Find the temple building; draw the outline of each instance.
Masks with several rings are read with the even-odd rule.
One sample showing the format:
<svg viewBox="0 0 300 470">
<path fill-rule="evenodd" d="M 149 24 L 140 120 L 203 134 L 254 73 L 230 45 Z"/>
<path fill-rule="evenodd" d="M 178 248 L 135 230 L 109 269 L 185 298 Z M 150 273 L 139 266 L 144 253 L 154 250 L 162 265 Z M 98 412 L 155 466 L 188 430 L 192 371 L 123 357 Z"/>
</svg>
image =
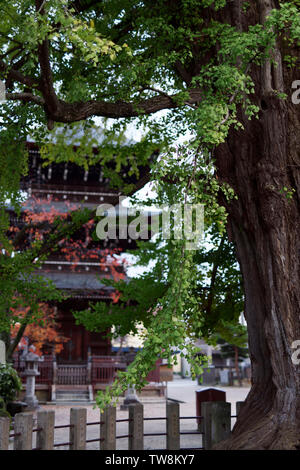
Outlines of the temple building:
<svg viewBox="0 0 300 470">
<path fill-rule="evenodd" d="M 105 334 L 89 332 L 81 325 L 77 325 L 71 311 L 87 309 L 94 301 L 112 302 L 113 290 L 100 282 L 102 278 L 111 277 L 115 279 L 126 276 L 123 265 L 116 263 L 114 255 L 135 247 L 135 241 L 129 238 L 121 240 L 117 239 L 97 240 L 91 236 L 92 223 L 85 226 L 72 236 L 72 246 L 63 245 L 44 262 L 38 273 L 52 280 L 56 287 L 68 295 L 67 299 L 55 305 L 62 336 L 69 338 L 60 354 L 56 355 L 50 354 L 44 355 L 44 361 L 39 364 L 40 375 L 37 379 L 37 387 L 44 388 L 46 400 L 58 401 L 72 388 L 77 387 L 77 394 L 92 400 L 94 391 L 111 382 L 117 370 L 126 368 L 126 360 L 114 357 L 115 351 Z M 122 194 L 119 189 L 112 188 L 100 165 L 91 166 L 86 170 L 72 162 L 54 163 L 45 167 L 38 147 L 34 142 L 28 142 L 29 156 L 29 171 L 21 183 L 21 189 L 28 195 L 23 208 L 23 217 L 17 218 L 15 214 L 11 214 L 12 223 L 21 227 L 24 223 L 24 213 L 48 213 L 50 217 L 66 214 L 71 210 L 82 208 L 94 210 L 101 204 L 117 205 Z M 123 177 L 126 184 L 132 184 L 136 191 L 143 187 L 147 181 L 148 167 L 141 167 L 139 179 L 124 173 Z M 159 366 L 149 376 L 148 381 L 160 382 Z M 22 364 L 16 359 L 15 367 L 22 373 Z"/>
</svg>

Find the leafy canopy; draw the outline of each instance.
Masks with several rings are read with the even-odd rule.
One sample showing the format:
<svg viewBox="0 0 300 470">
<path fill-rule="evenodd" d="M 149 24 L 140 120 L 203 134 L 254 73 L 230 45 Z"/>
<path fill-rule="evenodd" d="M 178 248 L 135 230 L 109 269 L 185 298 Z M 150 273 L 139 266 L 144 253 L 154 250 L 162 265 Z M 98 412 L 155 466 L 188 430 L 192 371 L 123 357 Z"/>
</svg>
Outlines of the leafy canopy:
<svg viewBox="0 0 300 470">
<path fill-rule="evenodd" d="M 170 182 L 168 191 L 172 192 L 173 181 L 169 176 L 170 171 L 180 182 L 177 195 L 181 201 L 205 202 L 206 218 L 224 227 L 226 214 L 217 204 L 217 196 L 220 190 L 233 197 L 214 176 L 214 148 L 226 140 L 230 128 L 243 129 L 238 115 L 241 110 L 250 119 L 256 117 L 259 109 L 253 97 L 254 85 L 251 75 L 252 69 L 268 61 L 276 66 L 274 51 L 278 40 L 285 44 L 287 63 L 294 63 L 294 46 L 299 46 L 300 30 L 299 2 L 276 2 L 276 8 L 262 16 L 262 20 L 256 19 L 254 2 L 243 2 L 242 17 L 230 22 L 233 3 L 225 0 L 179 0 L 173 1 L 95 0 L 13 0 L 8 2 L 1 0 L 0 7 L 2 21 L 0 29 L 0 79 L 5 80 L 7 102 L 1 106 L 0 162 L 2 167 L 0 205 L 9 197 L 17 204 L 19 179 L 26 169 L 26 148 L 21 145 L 26 135 L 35 130 L 35 139 L 45 146 L 45 155 L 51 160 L 51 147 L 45 135 L 58 124 L 70 124 L 98 117 L 119 119 L 109 132 L 121 134 L 132 120 L 143 130 L 147 125 L 148 133 L 139 146 L 138 159 L 149 156 L 149 149 L 157 147 L 162 151 L 180 135 L 190 134 L 188 151 L 193 152 L 190 159 L 186 153 L 179 166 L 169 158 L 157 164 L 154 173 L 161 184 L 167 177 Z M 185 241 L 175 242 L 170 265 L 169 287 L 159 301 L 160 310 L 151 323 L 143 351 L 127 375 L 128 383 L 135 383 L 138 377 L 144 378 L 154 353 L 169 357 L 173 345 L 180 343 L 186 332 L 185 321 L 186 311 L 192 317 L 197 314 L 198 303 L 190 293 L 196 286 L 199 273 L 192 253 L 185 249 Z M 116 173 L 133 160 L 134 149 L 116 163 Z M 120 377 L 119 385 L 115 386 L 113 393 L 118 394 L 125 386 L 125 377 Z M 109 147 L 105 156 L 115 162 L 116 148 Z M 281 90 L 273 90 L 274 95 L 281 99 L 285 97 Z M 111 396 L 106 395 L 100 404 L 110 401 Z M 158 118 L 157 111 L 164 111 Z M 203 178 L 203 166 L 207 170 Z M 190 348 L 191 357 L 195 352 Z M 82 165 L 82 153 L 79 159 Z"/>
</svg>

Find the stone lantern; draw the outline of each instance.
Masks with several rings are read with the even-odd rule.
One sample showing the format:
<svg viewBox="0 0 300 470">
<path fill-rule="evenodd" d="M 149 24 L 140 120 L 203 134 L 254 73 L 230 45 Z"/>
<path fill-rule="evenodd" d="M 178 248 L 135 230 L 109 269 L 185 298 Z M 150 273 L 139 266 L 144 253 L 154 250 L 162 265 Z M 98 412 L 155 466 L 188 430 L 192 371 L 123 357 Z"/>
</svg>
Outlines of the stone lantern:
<svg viewBox="0 0 300 470">
<path fill-rule="evenodd" d="M 38 370 L 38 363 L 43 360 L 36 354 L 32 352 L 28 352 L 24 357 L 25 363 L 25 370 L 23 374 L 26 378 L 26 389 L 25 402 L 27 405 L 27 410 L 33 410 L 39 407 L 37 398 L 35 394 L 35 380 L 36 376 L 40 374 Z"/>
</svg>

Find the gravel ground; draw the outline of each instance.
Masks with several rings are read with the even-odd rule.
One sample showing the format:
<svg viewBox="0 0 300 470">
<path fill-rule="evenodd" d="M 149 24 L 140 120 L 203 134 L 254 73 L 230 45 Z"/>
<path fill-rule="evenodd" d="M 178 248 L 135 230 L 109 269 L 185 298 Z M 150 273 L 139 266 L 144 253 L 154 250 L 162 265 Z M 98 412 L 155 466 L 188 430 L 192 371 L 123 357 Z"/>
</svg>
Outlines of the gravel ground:
<svg viewBox="0 0 300 470">
<path fill-rule="evenodd" d="M 173 382 L 168 382 L 167 397 L 180 402 L 180 416 L 196 416 L 196 410 L 195 391 L 206 387 L 200 387 L 196 382 L 189 379 L 176 378 Z M 51 410 L 55 410 L 55 425 L 64 425 L 69 424 L 70 416 L 70 408 L 75 407 L 85 407 L 87 410 L 87 422 L 96 422 L 100 421 L 100 412 L 91 404 L 86 405 L 78 404 L 73 405 L 42 405 L 40 409 Z M 148 399 L 144 398 L 144 417 L 148 418 L 153 417 L 165 417 L 166 413 L 166 409 L 165 400 L 152 398 Z M 232 403 L 232 415 L 235 415 L 235 401 L 244 401 L 249 391 L 249 386 L 243 387 L 219 387 L 226 392 L 226 400 Z M 162 449 L 166 448 L 166 441 L 165 436 L 146 436 L 144 442 L 145 450 Z M 187 448 L 202 447 L 202 442 L 201 435 L 192 435 L 181 435 L 181 448 Z M 156 421 L 145 421 L 144 428 L 144 433 L 161 433 L 165 432 L 166 426 L 166 420 Z M 55 429 L 55 443 L 69 442 L 69 428 Z M 185 432 L 189 432 L 197 431 L 197 426 L 196 419 L 189 420 L 185 419 L 180 421 L 180 429 Z M 87 440 L 99 438 L 99 425 L 87 426 Z M 117 436 L 128 434 L 128 423 L 117 423 Z M 117 440 L 117 450 L 128 450 L 128 438 L 121 438 Z M 128 417 L 128 411 L 120 410 L 120 405 L 117 408 L 117 419 L 123 419 Z M 87 450 L 94 450 L 99 449 L 99 442 L 87 443 Z M 56 448 L 66 450 L 70 446 L 64 446 Z M 233 417 L 232 426 L 236 420 Z M 33 447 L 35 446 L 35 442 L 33 442 Z"/>
</svg>

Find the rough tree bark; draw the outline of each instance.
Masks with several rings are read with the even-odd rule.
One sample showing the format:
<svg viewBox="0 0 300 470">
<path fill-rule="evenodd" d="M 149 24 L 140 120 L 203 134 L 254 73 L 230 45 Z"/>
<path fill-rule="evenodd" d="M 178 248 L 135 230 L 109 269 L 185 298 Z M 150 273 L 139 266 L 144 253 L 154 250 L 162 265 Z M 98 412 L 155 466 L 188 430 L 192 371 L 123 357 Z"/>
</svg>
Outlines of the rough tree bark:
<svg viewBox="0 0 300 470">
<path fill-rule="evenodd" d="M 218 174 L 220 179 L 227 182 L 235 189 L 238 199 L 227 206 L 229 214 L 229 232 L 234 241 L 243 276 L 245 295 L 245 316 L 248 324 L 249 346 L 252 368 L 252 387 L 235 426 L 231 438 L 218 446 L 219 449 L 300 449 L 300 366 L 292 362 L 292 343 L 300 338 L 300 151 L 300 106 L 291 103 L 292 83 L 297 78 L 292 70 L 283 68 L 281 56 L 284 52 L 282 44 L 278 44 L 276 55 L 279 65 L 276 70 L 268 64 L 262 69 L 253 70 L 252 76 L 256 85 L 256 99 L 261 111 L 259 120 L 248 121 L 245 117 L 241 116 L 245 128 L 243 132 L 232 131 L 226 143 L 218 148 L 216 152 Z M 288 93 L 288 100 L 282 101 L 274 95 L 273 88 Z M 283 188 L 295 191 L 291 198 Z M 264 6 L 276 2 L 254 2 Z M 261 7 L 255 15 L 264 15 Z"/>
</svg>

